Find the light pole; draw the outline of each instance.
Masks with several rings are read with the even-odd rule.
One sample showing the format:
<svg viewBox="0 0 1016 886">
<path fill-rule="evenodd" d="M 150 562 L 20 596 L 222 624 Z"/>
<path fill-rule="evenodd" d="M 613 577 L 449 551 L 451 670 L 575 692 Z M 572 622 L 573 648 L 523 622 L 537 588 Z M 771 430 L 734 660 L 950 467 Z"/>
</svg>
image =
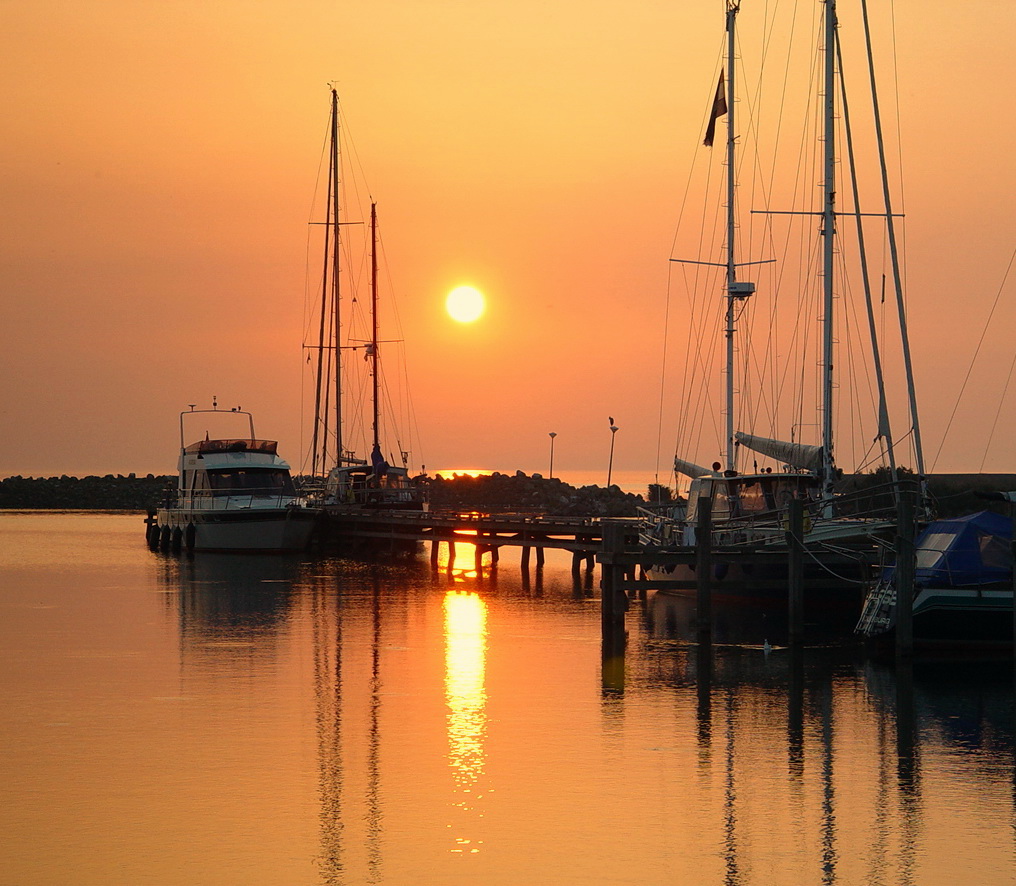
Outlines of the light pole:
<svg viewBox="0 0 1016 886">
<path fill-rule="evenodd" d="M 616 433 L 619 428 L 615 425 L 613 417 L 609 417 L 611 436 L 610 453 L 608 466 L 607 487 L 609 489 L 611 485 L 612 466 L 614 447 L 614 440 Z"/>
<path fill-rule="evenodd" d="M 554 443 L 557 433 L 555 432 L 549 432 L 550 442 L 550 460 L 549 479 L 553 480 Z"/>
</svg>

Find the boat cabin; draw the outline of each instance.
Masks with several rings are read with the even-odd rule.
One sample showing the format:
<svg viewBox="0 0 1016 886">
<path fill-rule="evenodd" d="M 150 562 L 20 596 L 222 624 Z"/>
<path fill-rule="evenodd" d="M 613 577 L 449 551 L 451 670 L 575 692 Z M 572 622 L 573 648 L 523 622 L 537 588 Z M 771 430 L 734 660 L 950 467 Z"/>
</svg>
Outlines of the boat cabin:
<svg viewBox="0 0 1016 886">
<path fill-rule="evenodd" d="M 819 481 L 815 475 L 806 473 L 775 473 L 768 471 L 755 474 L 717 474 L 693 479 L 690 486 L 686 515 L 688 524 L 693 525 L 697 521 L 699 503 L 708 498 L 712 504 L 712 520 L 717 521 L 755 517 L 785 509 L 790 499 L 797 498 L 810 502 L 818 500 L 820 493 Z"/>
<path fill-rule="evenodd" d="M 296 497 L 296 493 L 288 464 L 277 456 L 277 441 L 250 439 L 206 439 L 186 446 L 181 453 L 178 487 L 180 503 L 206 501 L 241 496 L 253 499 L 264 498 Z"/>
<path fill-rule="evenodd" d="M 339 505 L 346 504 L 379 508 L 422 509 L 422 498 L 420 490 L 412 484 L 406 468 L 387 465 L 379 472 L 371 465 L 362 463 L 334 468 L 329 475 L 326 484 L 326 499 Z"/>
</svg>

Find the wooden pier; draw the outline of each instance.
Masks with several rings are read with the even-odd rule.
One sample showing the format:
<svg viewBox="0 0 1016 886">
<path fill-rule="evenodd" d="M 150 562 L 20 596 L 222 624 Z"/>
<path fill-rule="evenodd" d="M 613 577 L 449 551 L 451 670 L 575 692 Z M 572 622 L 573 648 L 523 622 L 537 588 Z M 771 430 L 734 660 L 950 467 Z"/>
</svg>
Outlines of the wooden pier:
<svg viewBox="0 0 1016 886">
<path fill-rule="evenodd" d="M 534 558 L 537 569 L 543 568 L 547 548 L 572 552 L 572 572 L 578 575 L 584 562 L 590 570 L 602 545 L 601 521 L 597 517 L 578 518 L 507 514 L 465 514 L 392 510 L 367 512 L 360 509 L 326 508 L 317 542 L 324 548 L 360 544 L 383 550 L 415 549 L 419 543 L 430 544 L 431 563 L 436 567 L 440 557 L 440 545 L 446 544 L 448 568 L 454 564 L 457 544 L 474 545 L 474 562 L 477 569 L 482 568 L 484 556 L 493 567 L 499 563 L 501 547 L 520 548 L 520 565 L 525 573 Z"/>
</svg>

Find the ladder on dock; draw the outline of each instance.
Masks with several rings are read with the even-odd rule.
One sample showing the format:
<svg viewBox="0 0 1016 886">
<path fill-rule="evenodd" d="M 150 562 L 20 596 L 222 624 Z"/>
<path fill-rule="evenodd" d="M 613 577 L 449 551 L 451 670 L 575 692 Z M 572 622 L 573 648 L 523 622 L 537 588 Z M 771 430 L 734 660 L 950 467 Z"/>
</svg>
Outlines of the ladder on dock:
<svg viewBox="0 0 1016 886">
<path fill-rule="evenodd" d="M 896 583 L 893 577 L 879 579 L 866 598 L 861 615 L 855 628 L 855 632 L 869 638 L 885 633 L 891 629 L 895 620 L 895 610 L 897 594 Z"/>
</svg>

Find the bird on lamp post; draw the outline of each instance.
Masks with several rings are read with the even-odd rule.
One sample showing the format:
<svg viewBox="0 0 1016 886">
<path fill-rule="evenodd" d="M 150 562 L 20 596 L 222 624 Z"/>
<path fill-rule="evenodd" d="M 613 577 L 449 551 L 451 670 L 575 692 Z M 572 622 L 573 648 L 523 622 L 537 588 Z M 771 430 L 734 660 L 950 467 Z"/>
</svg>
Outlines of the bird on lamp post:
<svg viewBox="0 0 1016 886">
<path fill-rule="evenodd" d="M 609 422 L 611 434 L 610 454 L 609 458 L 608 467 L 607 488 L 609 489 L 611 485 L 612 467 L 614 448 L 614 440 L 617 430 L 619 429 L 615 424 L 613 417 L 609 417 Z"/>
<path fill-rule="evenodd" d="M 557 432 L 549 432 L 550 442 L 550 460 L 549 479 L 553 480 L 554 445 L 554 441 L 557 435 Z"/>
</svg>

